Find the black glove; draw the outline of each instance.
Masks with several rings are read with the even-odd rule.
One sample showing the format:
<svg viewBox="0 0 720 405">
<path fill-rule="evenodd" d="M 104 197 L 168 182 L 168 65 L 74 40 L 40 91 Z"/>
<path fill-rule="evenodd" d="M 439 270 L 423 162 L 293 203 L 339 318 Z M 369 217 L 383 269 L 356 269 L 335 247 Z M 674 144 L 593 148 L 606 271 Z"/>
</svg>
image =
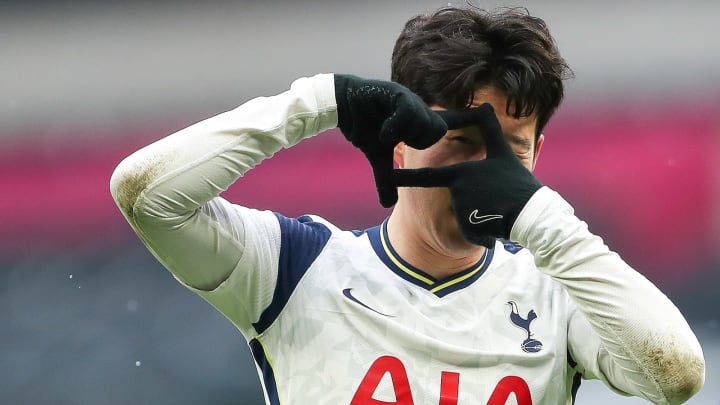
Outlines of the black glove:
<svg viewBox="0 0 720 405">
<path fill-rule="evenodd" d="M 364 153 L 371 165 L 381 205 L 386 208 L 394 205 L 397 200 L 397 190 L 393 180 L 393 150 L 396 144 L 402 141 L 414 148 L 421 149 L 427 148 L 443 137 L 447 130 L 447 126 L 440 116 L 430 109 L 420 97 L 405 87 L 395 82 L 365 79 L 351 75 L 335 74 L 334 78 L 336 99 L 338 112 L 338 127 L 350 142 Z"/>
<path fill-rule="evenodd" d="M 486 103 L 479 107 L 458 111 L 437 111 L 446 122 L 449 129 L 478 126 L 487 143 L 487 156 L 485 160 L 469 161 L 439 168 L 395 169 L 395 179 L 397 186 L 412 187 L 449 187 L 453 212 L 463 237 L 470 242 L 492 248 L 496 238 L 509 239 L 510 232 L 517 217 L 530 198 L 542 185 L 520 161 L 514 153 L 503 135 L 502 130 L 491 105 Z"/>
</svg>

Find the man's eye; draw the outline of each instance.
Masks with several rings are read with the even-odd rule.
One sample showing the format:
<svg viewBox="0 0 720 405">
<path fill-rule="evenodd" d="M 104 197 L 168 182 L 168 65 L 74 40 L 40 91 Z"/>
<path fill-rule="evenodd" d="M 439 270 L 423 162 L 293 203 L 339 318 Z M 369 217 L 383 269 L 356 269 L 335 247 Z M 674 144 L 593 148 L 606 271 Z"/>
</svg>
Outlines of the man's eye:
<svg viewBox="0 0 720 405">
<path fill-rule="evenodd" d="M 454 137 L 450 140 L 464 144 L 471 144 L 474 142 L 468 137 L 461 136 L 458 136 Z"/>
<path fill-rule="evenodd" d="M 531 159 L 532 155 L 530 151 L 524 152 L 518 152 L 516 151 L 515 153 L 519 160 L 520 159 L 522 161 Z"/>
</svg>

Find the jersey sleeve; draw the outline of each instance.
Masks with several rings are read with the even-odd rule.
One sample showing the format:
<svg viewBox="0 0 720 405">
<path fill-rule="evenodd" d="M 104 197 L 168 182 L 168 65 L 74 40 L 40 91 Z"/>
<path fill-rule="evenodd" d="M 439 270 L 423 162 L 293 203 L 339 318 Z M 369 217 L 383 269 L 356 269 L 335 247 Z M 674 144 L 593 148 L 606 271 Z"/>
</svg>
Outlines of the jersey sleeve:
<svg viewBox="0 0 720 405">
<path fill-rule="evenodd" d="M 520 214 L 511 232 L 511 239 L 526 247 L 532 252 L 537 267 L 562 285 L 579 310 L 569 317 L 569 350 L 578 370 L 587 378 L 600 379 L 617 392 L 644 398 L 656 404 L 680 404 L 699 390 L 704 380 L 704 359 L 699 342 L 677 307 L 651 282 L 627 264 L 606 246 L 601 238 L 589 232 L 587 224 L 576 217 L 571 206 L 558 194 L 544 186 L 533 196 Z"/>
<path fill-rule="evenodd" d="M 254 210 L 232 204 L 218 196 L 247 171 L 276 152 L 337 125 L 337 109 L 335 101 L 333 76 L 329 73 L 296 80 L 289 90 L 275 96 L 253 99 L 235 109 L 205 120 L 177 132 L 139 150 L 122 161 L 114 171 L 110 181 L 110 188 L 114 199 L 131 226 L 155 257 L 181 282 L 211 302 L 245 332 L 250 333 L 251 324 L 259 319 L 261 312 L 271 303 L 277 280 L 278 262 L 280 253 L 281 231 L 278 219 L 273 213 Z"/>
</svg>

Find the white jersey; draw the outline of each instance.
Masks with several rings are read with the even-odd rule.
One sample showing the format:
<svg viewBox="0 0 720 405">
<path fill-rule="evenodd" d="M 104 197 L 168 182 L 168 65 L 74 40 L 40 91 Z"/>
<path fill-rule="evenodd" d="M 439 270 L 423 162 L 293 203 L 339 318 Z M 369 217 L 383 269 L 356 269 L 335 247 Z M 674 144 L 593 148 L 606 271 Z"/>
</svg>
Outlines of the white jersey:
<svg viewBox="0 0 720 405">
<path fill-rule="evenodd" d="M 395 253 L 387 237 L 385 223 L 361 233 L 341 231 L 316 218 L 306 217 L 292 219 L 266 213 L 246 213 L 256 221 L 267 221 L 268 234 L 254 234 L 245 246 L 278 257 L 278 279 L 273 301 L 253 325 L 253 333 L 248 336 L 270 403 L 370 404 L 370 398 L 404 404 L 569 404 L 581 379 L 568 353 L 568 321 L 576 310 L 564 290 L 550 278 L 535 269 L 532 255 L 516 245 L 498 243 L 473 266 L 447 279 L 437 280 L 406 262 Z M 217 308 L 226 313 L 229 300 L 217 303 Z M 266 242 L 281 239 L 280 245 Z"/>
<path fill-rule="evenodd" d="M 544 186 L 530 200 L 516 220 L 510 236 L 515 243 L 497 243 L 475 265 L 447 279 L 438 280 L 408 263 L 394 251 L 383 224 L 362 232 L 341 231 L 320 218 L 309 216 L 294 219 L 233 204 L 217 196 L 250 168 L 275 152 L 337 125 L 337 114 L 331 74 L 297 80 L 289 91 L 276 96 L 255 99 L 234 110 L 199 123 L 139 150 L 118 166 L 111 181 L 111 192 L 127 219 L 151 252 L 184 284 L 207 300 L 236 325 L 250 344 L 269 404 L 537 404 L 571 404 L 581 377 L 599 379 L 618 393 L 643 397 L 657 404 L 680 403 L 699 388 L 695 377 L 705 372 L 700 345 L 679 311 L 655 286 L 619 258 L 573 214 L 572 207 L 553 191 Z"/>
</svg>

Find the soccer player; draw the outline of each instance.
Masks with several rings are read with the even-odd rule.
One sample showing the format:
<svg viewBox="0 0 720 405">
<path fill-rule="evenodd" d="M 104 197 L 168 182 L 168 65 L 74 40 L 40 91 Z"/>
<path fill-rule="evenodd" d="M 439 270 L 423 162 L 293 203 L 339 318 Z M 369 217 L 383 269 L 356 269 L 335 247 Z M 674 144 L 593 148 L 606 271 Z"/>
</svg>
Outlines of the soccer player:
<svg viewBox="0 0 720 405">
<path fill-rule="evenodd" d="M 519 9 L 487 10 L 448 7 L 408 21 L 396 43 L 392 60 L 392 82 L 339 74 L 321 74 L 296 80 L 288 91 L 272 97 L 256 98 L 231 111 L 209 118 L 145 147 L 125 159 L 112 174 L 111 191 L 123 214 L 149 250 L 185 285 L 221 311 L 245 335 L 255 360 L 268 404 L 521 404 L 572 404 L 581 379 L 600 379 L 616 393 L 641 397 L 658 404 L 680 404 L 692 396 L 704 383 L 704 361 L 701 347 L 682 314 L 665 295 L 594 236 L 562 197 L 531 175 L 543 144 L 542 131 L 563 98 L 563 80 L 570 74 L 544 22 Z M 266 157 L 335 126 L 369 159 L 382 205 L 395 207 L 385 222 L 364 231 L 343 231 L 317 216 L 292 218 L 231 203 L 217 196 Z"/>
</svg>

